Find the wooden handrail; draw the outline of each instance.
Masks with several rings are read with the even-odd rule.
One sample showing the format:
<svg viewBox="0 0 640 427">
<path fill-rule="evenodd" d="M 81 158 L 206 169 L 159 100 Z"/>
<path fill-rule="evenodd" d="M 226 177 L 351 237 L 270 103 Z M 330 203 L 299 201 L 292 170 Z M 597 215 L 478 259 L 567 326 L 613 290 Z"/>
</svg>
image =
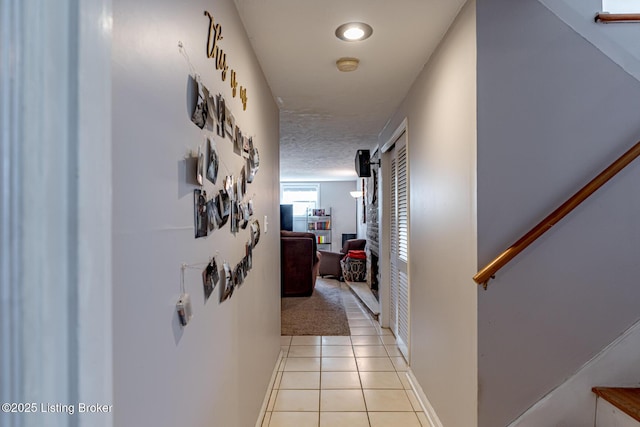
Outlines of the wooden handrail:
<svg viewBox="0 0 640 427">
<path fill-rule="evenodd" d="M 559 207 L 545 218 L 522 237 L 497 257 L 478 272 L 473 278 L 476 283 L 483 286 L 486 290 L 488 282 L 496 273 L 500 269 L 557 223 L 630 163 L 640 155 L 640 141 L 630 149 Z"/>
<path fill-rule="evenodd" d="M 601 12 L 595 15 L 595 22 L 610 23 L 640 22 L 640 13 L 635 13 L 613 14 Z"/>
</svg>

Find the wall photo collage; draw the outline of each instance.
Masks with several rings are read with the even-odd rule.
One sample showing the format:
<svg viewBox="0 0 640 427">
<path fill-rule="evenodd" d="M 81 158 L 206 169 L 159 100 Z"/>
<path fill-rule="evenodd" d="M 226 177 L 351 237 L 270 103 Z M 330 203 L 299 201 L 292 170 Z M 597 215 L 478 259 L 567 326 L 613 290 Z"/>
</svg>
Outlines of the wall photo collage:
<svg viewBox="0 0 640 427">
<path fill-rule="evenodd" d="M 194 189 L 194 220 L 195 238 L 205 238 L 218 230 L 222 230 L 229 222 L 229 230 L 236 237 L 242 230 L 249 229 L 249 237 L 244 243 L 245 255 L 235 266 L 226 262 L 218 263 L 215 256 L 211 258 L 202 272 L 202 278 L 205 302 L 209 299 L 219 282 L 223 282 L 220 292 L 220 302 L 227 301 L 244 282 L 253 265 L 253 250 L 260 239 L 260 226 L 258 220 L 253 218 L 254 212 L 253 196 L 248 196 L 248 185 L 254 181 L 260 165 L 258 149 L 254 145 L 254 138 L 243 133 L 221 94 L 213 95 L 196 74 L 189 76 L 187 87 L 188 113 L 191 121 L 199 128 L 205 131 L 205 142 L 197 148 L 197 164 L 195 181 L 199 184 L 199 188 Z M 229 171 L 221 176 L 220 166 L 226 167 L 220 156 L 214 137 L 232 144 L 234 154 L 244 159 L 242 168 L 234 173 Z M 208 181 L 215 189 L 208 194 L 204 187 Z"/>
</svg>

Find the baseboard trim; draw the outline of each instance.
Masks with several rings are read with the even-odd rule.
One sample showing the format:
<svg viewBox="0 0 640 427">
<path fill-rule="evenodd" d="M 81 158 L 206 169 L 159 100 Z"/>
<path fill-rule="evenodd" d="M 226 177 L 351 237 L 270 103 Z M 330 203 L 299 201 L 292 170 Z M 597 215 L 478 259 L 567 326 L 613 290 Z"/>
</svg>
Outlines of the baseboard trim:
<svg viewBox="0 0 640 427">
<path fill-rule="evenodd" d="M 262 427 L 263 420 L 265 415 L 267 411 L 266 411 L 277 376 L 279 369 L 281 363 L 283 358 L 283 353 L 284 352 L 280 351 L 266 392 L 257 421 L 255 427 Z"/>
<path fill-rule="evenodd" d="M 430 425 L 429 427 L 444 427 L 437 415 L 435 410 L 429 401 L 426 395 L 419 384 L 415 376 L 410 368 L 407 369 L 406 375 L 410 385 L 416 396 L 421 406 Z"/>
</svg>

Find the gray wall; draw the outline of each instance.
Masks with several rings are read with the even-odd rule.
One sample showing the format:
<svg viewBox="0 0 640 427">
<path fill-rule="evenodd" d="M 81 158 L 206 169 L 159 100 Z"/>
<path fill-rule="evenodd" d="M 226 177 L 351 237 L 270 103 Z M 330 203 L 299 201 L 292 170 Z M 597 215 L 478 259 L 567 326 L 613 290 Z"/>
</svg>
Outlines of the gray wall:
<svg viewBox="0 0 640 427">
<path fill-rule="evenodd" d="M 640 80 L 640 43 L 636 43 L 640 36 L 640 26 L 624 24 L 608 24 L 596 23 L 593 18 L 596 13 L 602 10 L 602 0 L 539 0 L 543 4 L 591 43 L 603 52 L 629 73 Z"/>
<path fill-rule="evenodd" d="M 504 0 L 478 0 L 477 12 L 478 42 L 478 262 L 482 267 L 640 139 L 640 125 L 636 117 L 640 107 L 640 84 L 535 0 L 515 2 Z M 640 162 L 634 163 L 499 273 L 487 292 L 480 292 L 478 304 L 479 380 L 479 426 L 490 427 L 506 425 L 591 358 L 638 319 L 640 234 L 640 200 L 637 196 Z"/>
<path fill-rule="evenodd" d="M 232 0 L 179 2 L 146 0 L 137 1 L 115 0 L 113 26 L 113 171 L 114 390 L 115 426 L 254 426 L 280 349 L 279 331 L 278 138 L 278 111 L 254 55 Z M 191 123 L 187 110 L 186 84 L 190 66 L 177 47 L 181 40 L 196 72 L 213 92 L 223 94 L 241 129 L 252 136 L 260 154 L 260 169 L 247 194 L 254 194 L 255 216 L 261 222 L 262 236 L 253 253 L 253 271 L 229 301 L 218 303 L 220 284 L 205 305 L 201 272 L 209 258 L 217 253 L 219 263 L 225 260 L 234 265 L 243 258 L 249 229 L 232 236 L 228 225 L 206 238 L 194 239 L 193 191 L 196 186 L 189 184 L 184 157 L 204 141 L 205 133 Z M 205 57 L 209 21 L 202 11 L 209 10 L 224 29 L 222 43 L 228 63 L 248 92 L 248 108 L 244 112 L 239 98 L 232 98 L 229 80 L 223 82 L 212 60 Z M 193 303 L 193 318 L 186 328 L 180 328 L 174 308 L 180 294 L 180 269 L 182 262 L 196 266 L 185 273 L 185 287 Z M 215 137 L 221 159 L 220 174 L 239 173 L 244 160 L 234 153 L 229 140 Z M 222 186 L 204 182 L 209 197 Z M 264 221 L 266 215 L 270 224 L 268 233 Z"/>
<path fill-rule="evenodd" d="M 410 367 L 444 426 L 451 427 L 475 426 L 477 421 L 477 362 L 476 319 L 477 290 L 471 278 L 476 271 L 476 211 L 475 188 L 476 148 L 476 63 L 475 2 L 471 1 L 463 9 L 380 137 L 380 146 L 387 142 L 406 116 L 408 137 L 410 225 L 409 264 L 410 296 Z M 382 279 L 381 292 L 388 286 L 388 280 Z"/>
</svg>

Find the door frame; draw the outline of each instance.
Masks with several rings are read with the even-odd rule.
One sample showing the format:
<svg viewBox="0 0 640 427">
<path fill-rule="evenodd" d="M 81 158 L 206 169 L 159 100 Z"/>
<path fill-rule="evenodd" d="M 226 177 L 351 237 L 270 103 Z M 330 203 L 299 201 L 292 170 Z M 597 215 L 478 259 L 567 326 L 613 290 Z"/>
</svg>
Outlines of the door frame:
<svg viewBox="0 0 640 427">
<path fill-rule="evenodd" d="M 407 152 L 407 156 L 409 152 L 408 123 L 408 119 L 404 118 L 388 140 L 384 143 L 380 149 L 380 166 L 381 171 L 379 174 L 381 181 L 379 187 L 379 192 L 378 196 L 380 201 L 379 210 L 380 223 L 379 237 L 380 245 L 379 268 L 381 272 L 379 285 L 380 289 L 380 323 L 382 327 L 390 328 L 390 303 L 391 299 L 390 292 L 390 219 L 391 211 L 390 200 L 391 184 L 390 180 L 391 166 L 391 151 L 400 137 L 405 133 Z M 407 261 L 407 272 L 409 283 L 411 282 L 410 275 L 410 254 Z M 407 176 L 409 176 L 409 171 L 410 165 L 408 161 L 407 166 Z M 410 206 L 408 212 L 408 220 L 410 228 Z M 410 232 L 408 236 L 410 248 Z M 408 342 L 409 349 L 408 355 L 410 353 L 410 344 Z"/>
<path fill-rule="evenodd" d="M 111 117 L 111 70 L 112 0 L 99 0 L 91 2 L 24 0 L 20 2 L 0 2 L 0 89 L 0 154 L 9 161 L 0 163 L 0 233 L 3 237 L 0 244 L 0 393 L 5 402 L 95 402 L 111 404 L 113 400 L 112 292 Z M 41 413 L 33 413 L 24 424 L 21 418 L 7 418 L 7 426 L 31 425 L 113 427 L 113 414 L 76 414 L 71 421 Z"/>
</svg>

